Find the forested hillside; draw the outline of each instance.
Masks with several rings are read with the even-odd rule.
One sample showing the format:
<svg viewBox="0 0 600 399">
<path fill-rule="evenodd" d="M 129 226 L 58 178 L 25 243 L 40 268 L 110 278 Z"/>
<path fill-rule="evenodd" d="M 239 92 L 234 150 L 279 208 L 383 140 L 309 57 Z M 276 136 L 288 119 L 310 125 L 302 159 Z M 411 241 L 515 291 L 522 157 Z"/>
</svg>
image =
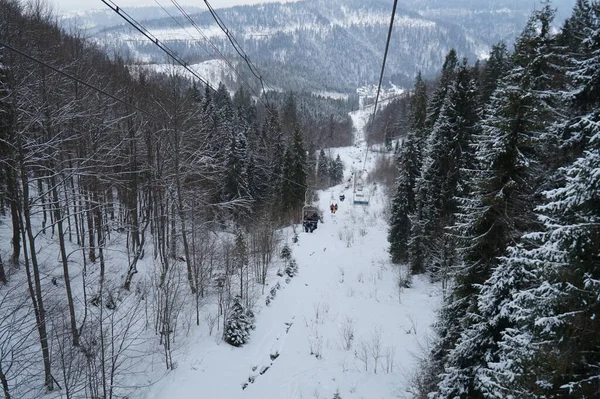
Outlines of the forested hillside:
<svg viewBox="0 0 600 399">
<path fill-rule="evenodd" d="M 316 183 L 316 155 L 322 146 L 351 145 L 352 127 L 347 116 L 322 105 L 318 114 L 303 111 L 305 99 L 290 92 L 269 100 L 251 98 L 248 89 L 240 87 L 232 97 L 225 86 L 205 87 L 179 74 L 137 73 L 133 77 L 121 58 L 112 59 L 92 45 L 61 30 L 43 2 L 23 4 L 14 0 L 0 0 L 0 119 L 0 381 L 5 398 L 41 397 L 43 393 L 58 390 L 69 398 L 124 397 L 137 388 L 158 359 L 146 355 L 157 353 L 167 371 L 177 365 L 173 353 L 180 341 L 180 330 L 206 321 L 200 309 L 207 294 L 219 298 L 219 314 L 207 321 L 237 333 L 238 320 L 265 288 L 266 276 L 280 243 L 277 228 L 297 220 L 308 186 Z M 332 160 L 323 173 L 329 174 L 336 162 Z"/>
<path fill-rule="evenodd" d="M 315 92 L 323 90 L 348 93 L 360 86 L 378 82 L 380 63 L 389 21 L 390 1 L 334 0 L 306 0 L 295 2 L 233 7 L 219 10 L 219 16 L 251 59 L 259 65 L 266 81 L 275 89 Z M 501 40 L 511 44 L 536 4 L 519 0 L 485 1 L 456 0 L 449 2 L 419 0 L 399 3 L 384 80 L 409 88 L 418 70 L 427 78 L 434 78 L 443 60 L 443 55 L 453 48 L 472 61 L 486 56 L 491 46 Z M 195 13 L 190 8 L 189 15 L 202 34 L 179 11 L 171 12 L 172 18 L 160 9 L 154 18 L 144 20 L 143 25 L 159 39 L 167 44 L 190 63 L 196 63 L 219 56 L 203 37 L 207 36 L 220 52 L 234 59 L 238 58 L 231 45 L 208 11 Z M 93 37 L 111 52 L 116 51 L 126 58 L 141 62 L 164 63 L 164 57 L 153 44 L 127 25 L 93 29 Z M 560 0 L 559 4 L 563 16 L 572 6 L 574 0 Z"/>
<path fill-rule="evenodd" d="M 439 79 L 431 91 L 419 76 L 407 105 L 409 110 L 385 124 L 386 113 L 381 113 L 379 126 L 389 126 L 391 137 L 403 136 L 404 144 L 398 152 L 399 176 L 397 180 L 389 232 L 390 252 L 393 262 L 408 264 L 415 275 L 425 273 L 444 288 L 444 302 L 436 326 L 436 335 L 413 383 L 419 398 L 597 398 L 600 394 L 600 327 L 598 323 L 600 278 L 600 130 L 600 2 L 588 0 L 578 0 L 572 14 L 558 32 L 552 29 L 555 12 L 547 2 L 532 14 L 511 52 L 503 43 L 493 47 L 486 63 L 473 65 L 453 50 L 448 53 Z"/>
</svg>

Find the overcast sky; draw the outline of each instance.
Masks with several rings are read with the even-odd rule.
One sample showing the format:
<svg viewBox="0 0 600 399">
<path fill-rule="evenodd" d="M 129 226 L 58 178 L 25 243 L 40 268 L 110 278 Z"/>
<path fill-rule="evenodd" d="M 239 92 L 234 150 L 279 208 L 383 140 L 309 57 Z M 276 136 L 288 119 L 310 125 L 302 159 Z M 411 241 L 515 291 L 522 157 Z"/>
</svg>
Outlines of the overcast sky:
<svg viewBox="0 0 600 399">
<path fill-rule="evenodd" d="M 60 13 L 64 12 L 102 8 L 108 7 L 100 0 L 48 0 L 55 5 L 55 10 Z M 210 4 L 215 8 L 230 7 L 230 6 L 248 4 L 254 4 L 279 1 L 280 2 L 293 1 L 295 0 L 209 0 Z M 118 5 L 125 8 L 132 6 L 158 6 L 154 0 L 112 0 Z M 179 4 L 183 6 L 201 6 L 205 3 L 201 0 L 179 0 Z M 157 0 L 163 5 L 169 5 L 172 3 L 168 0 Z"/>
</svg>

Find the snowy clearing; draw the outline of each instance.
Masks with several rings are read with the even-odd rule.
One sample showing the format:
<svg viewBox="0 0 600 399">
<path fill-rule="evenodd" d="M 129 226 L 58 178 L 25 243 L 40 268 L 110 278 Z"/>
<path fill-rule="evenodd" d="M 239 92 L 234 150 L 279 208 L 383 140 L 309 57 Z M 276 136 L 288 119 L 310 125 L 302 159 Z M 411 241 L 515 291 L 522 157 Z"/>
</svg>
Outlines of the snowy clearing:
<svg viewBox="0 0 600 399">
<path fill-rule="evenodd" d="M 404 269 L 390 264 L 387 252 L 387 225 L 383 214 L 386 200 L 381 190 L 372 187 L 370 206 L 352 206 L 352 191 L 340 185 L 320 192 L 318 205 L 324 211 L 324 221 L 314 233 L 303 233 L 298 225 L 299 241 L 291 245 L 292 230 L 285 232 L 301 271 L 287 284 L 284 278 L 275 276 L 269 286 L 279 284 L 281 288 L 269 306 L 262 301 L 258 301 L 256 324 L 249 343 L 240 348 L 235 348 L 201 331 L 178 360 L 178 368 L 150 390 L 144 398 L 152 399 L 212 397 L 217 398 L 332 398 L 337 390 L 343 398 L 370 398 L 411 397 L 407 390 L 407 380 L 414 369 L 420 346 L 425 345 L 440 299 L 438 288 L 421 277 L 414 278 L 412 288 L 399 290 L 397 282 Z M 345 164 L 347 180 L 353 164 L 363 160 L 365 147 L 331 148 L 332 156 L 339 154 Z M 328 209 L 333 201 L 340 207 L 336 214 L 331 214 Z M 347 195 L 344 202 L 338 201 L 341 193 Z M 374 154 L 366 166 L 372 166 Z"/>
</svg>

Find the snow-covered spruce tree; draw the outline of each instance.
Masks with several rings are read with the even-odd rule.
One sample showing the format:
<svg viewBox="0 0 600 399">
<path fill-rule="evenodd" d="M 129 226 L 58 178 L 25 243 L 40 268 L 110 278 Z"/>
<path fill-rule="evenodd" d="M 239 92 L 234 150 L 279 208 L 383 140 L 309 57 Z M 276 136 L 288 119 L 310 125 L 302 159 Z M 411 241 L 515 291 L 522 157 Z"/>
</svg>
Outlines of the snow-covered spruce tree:
<svg viewBox="0 0 600 399">
<path fill-rule="evenodd" d="M 488 323 L 479 323 L 479 329 L 504 325 L 497 351 L 485 367 L 479 368 L 481 390 L 486 393 L 486 397 L 504 398 L 510 395 L 521 398 L 560 398 L 564 397 L 595 398 L 600 392 L 597 370 L 600 365 L 600 326 L 596 316 L 600 307 L 600 247 L 600 202 L 597 195 L 600 185 L 600 140 L 599 117 L 595 116 L 585 128 L 590 129 L 586 134 L 591 136 L 583 156 L 561 170 L 567 180 L 564 186 L 547 192 L 548 202 L 538 208 L 546 229 L 539 232 L 526 234 L 523 238 L 538 245 L 528 250 L 521 246 L 511 249 L 481 291 L 479 307 L 483 318 L 488 317 Z"/>
<path fill-rule="evenodd" d="M 292 137 L 292 141 L 286 150 L 283 160 L 282 176 L 280 187 L 280 199 L 282 208 L 288 217 L 297 212 L 304 202 L 307 175 L 306 170 L 306 151 L 303 144 L 301 130 L 296 126 Z"/>
<path fill-rule="evenodd" d="M 421 110 L 419 110 L 419 119 L 413 119 L 413 123 L 417 122 L 422 124 L 419 128 L 415 129 L 418 133 L 419 141 L 419 151 L 422 162 L 425 162 L 426 153 L 430 144 L 430 135 L 442 110 L 448 91 L 455 77 L 455 71 L 458 61 L 456 52 L 453 48 L 446 56 L 442 69 L 441 75 L 437 86 L 426 109 L 424 121 L 420 119 L 423 115 Z M 414 213 L 411 217 L 411 237 L 409 241 L 409 263 L 413 272 L 420 273 L 425 271 L 425 258 L 426 251 L 425 244 L 426 238 L 424 235 L 427 215 L 426 202 L 427 195 L 426 190 L 427 187 L 425 183 L 420 183 L 423 177 L 418 177 L 416 184 L 415 192 L 416 204 L 416 208 Z M 424 96 L 420 94 L 415 98 L 422 101 Z M 419 165 L 421 170 L 425 167 L 424 163 Z M 425 89 L 424 85 L 418 89 Z M 423 106 L 420 102 L 418 106 Z M 417 84 L 421 83 L 417 80 Z"/>
<path fill-rule="evenodd" d="M 411 266 L 412 273 L 417 274 L 423 272 L 420 235 L 417 224 L 413 230 L 412 221 L 419 218 L 415 214 L 417 207 L 415 196 L 415 188 L 416 180 L 420 174 L 420 170 L 422 162 L 422 155 L 426 134 L 427 100 L 427 89 L 420 72 L 416 75 L 414 92 L 410 100 L 410 129 L 405 146 L 412 146 L 407 141 L 412 141 L 413 151 L 405 151 L 404 154 L 408 156 L 404 158 L 399 157 L 398 161 L 403 160 L 413 165 L 405 170 L 406 165 L 398 165 L 400 172 L 396 193 L 397 198 L 392 201 L 398 204 L 392 210 L 392 217 L 390 231 L 388 235 L 388 240 L 391 244 L 390 253 L 393 259 L 402 259 L 402 252 L 406 250 L 406 256 Z M 403 196 L 407 199 L 407 208 L 403 207 Z M 404 172 L 406 183 L 401 183 Z M 407 247 L 402 249 L 403 245 Z"/>
<path fill-rule="evenodd" d="M 330 170 L 330 160 L 325 153 L 325 152 L 322 148 L 319 153 L 317 164 L 317 181 L 320 187 L 328 187 L 329 185 L 330 173 L 329 168 Z"/>
<path fill-rule="evenodd" d="M 231 136 L 226 155 L 226 177 L 222 195 L 223 200 L 230 201 L 237 198 L 247 197 L 249 193 L 247 174 L 247 142 L 244 131 L 240 131 L 235 137 Z"/>
<path fill-rule="evenodd" d="M 444 365 L 437 392 L 431 394 L 431 398 L 484 397 L 489 393 L 482 388 L 484 377 L 477 371 L 494 361 L 498 352 L 497 341 L 508 326 L 504 323 L 488 324 L 488 320 L 497 320 L 493 314 L 486 314 L 479 308 L 481 287 L 490 277 L 494 268 L 501 267 L 500 258 L 506 255 L 508 246 L 518 241 L 523 234 L 540 228 L 533 209 L 539 198 L 538 188 L 544 179 L 541 169 L 545 139 L 552 130 L 553 66 L 549 61 L 552 56 L 552 35 L 549 27 L 555 12 L 547 4 L 532 15 L 522 35 L 518 38 L 512 58 L 515 65 L 502 81 L 494 94 L 480 133 L 475 135 L 476 160 L 478 167 L 474 174 L 472 195 L 462 199 L 455 230 L 460 237 L 463 263 L 455 276 L 455 285 L 442 310 L 438 327 L 439 339 L 433 353 L 438 365 Z M 495 304 L 503 299 L 496 298 Z"/>
<path fill-rule="evenodd" d="M 411 227 L 409 215 L 415 210 L 415 202 L 414 193 L 415 183 L 418 173 L 418 157 L 416 141 L 414 134 L 408 135 L 398 157 L 398 165 L 399 175 L 396 181 L 396 193 L 392 201 L 392 205 L 390 223 L 390 227 L 388 233 L 388 241 L 390 244 L 389 252 L 393 263 L 404 263 L 408 261 L 408 244 L 410 237 Z"/>
<path fill-rule="evenodd" d="M 451 49 L 446 56 L 438 83 L 429 103 L 427 109 L 425 124 L 429 129 L 433 128 L 438 118 L 443 106 L 444 105 L 447 93 L 455 78 L 455 71 L 459 61 L 458 60 L 457 54 L 455 49 Z"/>
<path fill-rule="evenodd" d="M 416 76 L 413 95 L 411 97 L 409 113 L 410 123 L 410 128 L 414 135 L 416 140 L 416 150 L 419 155 L 418 160 L 419 160 L 418 169 L 420 169 L 422 159 L 421 158 L 421 154 L 424 146 L 427 133 L 426 129 L 427 111 L 428 97 L 427 90 L 427 86 L 422 78 L 421 71 Z"/>
<path fill-rule="evenodd" d="M 332 185 L 336 185 L 342 183 L 343 179 L 344 166 L 339 155 L 340 154 L 338 154 L 335 160 L 332 160 L 330 170 L 329 168 L 330 176 L 330 181 Z"/>
<path fill-rule="evenodd" d="M 529 307 L 524 309 L 517 308 L 519 319 L 529 322 L 519 332 L 508 335 L 504 340 L 511 350 L 509 360 L 525 362 L 526 366 L 518 379 L 523 389 L 528 389 L 537 397 L 558 398 L 562 397 L 595 398 L 600 394 L 600 382 L 598 376 L 600 365 L 600 322 L 597 317 L 600 307 L 600 204 L 598 196 L 600 184 L 600 131 L 597 118 L 595 122 L 596 133 L 592 136 L 583 156 L 569 166 L 562 169 L 567 181 L 565 186 L 548 192 L 549 203 L 538 208 L 544 214 L 547 231 L 541 234 L 543 245 L 529 255 L 540 264 L 538 272 L 539 284 L 533 288 L 518 294 L 515 299 L 516 304 L 525 304 Z M 533 352 L 530 357 L 523 359 L 519 354 L 524 352 L 522 342 L 530 336 Z M 506 386 L 509 381 L 505 377 L 502 381 Z"/>
<path fill-rule="evenodd" d="M 503 41 L 491 47 L 488 59 L 484 66 L 481 78 L 481 83 L 479 99 L 482 108 L 489 103 L 492 95 L 496 89 L 499 81 L 510 69 L 510 56 L 508 52 L 506 44 Z"/>
<path fill-rule="evenodd" d="M 465 195 L 469 192 L 467 178 L 463 177 L 463 172 L 473 168 L 473 154 L 471 147 L 472 136 L 478 128 L 479 119 L 477 111 L 475 80 L 465 58 L 455 72 L 455 78 L 447 90 L 444 104 L 427 142 L 421 176 L 417 181 L 417 190 L 420 203 L 420 223 L 422 227 L 422 238 L 424 251 L 424 266 L 434 279 L 447 279 L 448 271 L 451 266 L 456 263 L 453 239 L 444 230 L 454 223 L 454 215 L 457 210 L 456 197 Z"/>
<path fill-rule="evenodd" d="M 600 54 L 598 54 L 600 22 L 600 6 L 597 1 L 585 0 L 578 0 L 574 8 L 572 16 L 566 20 L 563 29 L 557 38 L 558 44 L 565 54 L 563 58 L 568 71 L 566 75 L 569 80 L 569 89 L 564 94 L 570 101 L 570 111 L 569 120 L 564 125 L 564 135 L 567 139 L 562 148 L 569 162 L 582 155 L 584 148 L 587 144 L 593 132 L 590 128 L 582 128 L 582 124 L 588 126 L 589 114 L 596 115 L 600 98 L 600 73 L 598 69 Z"/>
<path fill-rule="evenodd" d="M 17 180 L 17 160 L 11 143 L 15 143 L 15 110 L 11 100 L 11 95 L 13 91 L 10 82 L 11 71 L 8 65 L 4 63 L 4 51 L 0 51 L 0 156 L 3 160 L 0 170 L 0 179 L 4 182 L 0 186 L 0 202 L 2 202 L 0 211 L 5 212 L 5 205 L 10 206 L 10 211 L 12 230 L 11 245 L 12 243 L 12 254 L 9 261 L 9 265 L 14 266 L 18 265 L 21 251 L 21 242 L 19 222 L 19 196 Z M 0 267 L 0 282 L 5 283 L 8 281 L 3 267 Z"/>
<path fill-rule="evenodd" d="M 280 122 L 281 127 L 283 132 L 286 137 L 290 137 L 293 136 L 296 130 L 300 126 L 300 122 L 297 111 L 297 104 L 296 95 L 294 92 L 290 92 L 285 95 L 284 102 L 281 109 Z"/>
<path fill-rule="evenodd" d="M 292 179 L 293 177 L 294 164 L 293 155 L 291 150 L 288 146 L 285 150 L 282 161 L 282 173 L 279 188 L 279 196 L 278 200 L 280 204 L 281 209 L 285 215 L 289 216 L 292 211 L 297 200 L 295 196 L 295 185 Z"/>
<path fill-rule="evenodd" d="M 546 229 L 526 236 L 540 245 L 528 251 L 513 251 L 506 262 L 536 266 L 528 268 L 535 271 L 533 282 L 513 295 L 508 312 L 518 323 L 515 328 L 508 329 L 502 338 L 500 357 L 488 373 L 493 388 L 507 392 L 519 392 L 521 397 L 540 398 L 560 398 L 564 397 L 595 398 L 600 394 L 598 371 L 600 364 L 600 324 L 597 317 L 600 306 L 600 210 L 599 190 L 600 150 L 600 94 L 598 90 L 600 71 L 600 8 L 598 2 L 578 1 L 572 17 L 567 20 L 559 41 L 570 52 L 569 91 L 572 118 L 565 124 L 567 134 L 567 147 L 574 161 L 560 169 L 564 183 L 561 187 L 546 192 L 547 203 L 538 208 Z"/>
<path fill-rule="evenodd" d="M 296 276 L 298 272 L 298 265 L 295 259 L 291 258 L 287 264 L 285 271 L 285 272 L 290 278 Z"/>
<path fill-rule="evenodd" d="M 241 298 L 237 295 L 234 299 L 229 311 L 224 327 L 223 338 L 226 342 L 234 346 L 238 347 L 249 341 L 250 336 L 250 332 L 254 327 L 254 317 L 252 313 L 245 309 L 241 302 Z"/>
<path fill-rule="evenodd" d="M 297 126 L 292 136 L 290 164 L 291 168 L 289 176 L 290 180 L 291 201 L 290 205 L 291 209 L 296 210 L 304 204 L 307 177 L 306 156 L 306 151 L 304 146 L 300 129 Z"/>
</svg>

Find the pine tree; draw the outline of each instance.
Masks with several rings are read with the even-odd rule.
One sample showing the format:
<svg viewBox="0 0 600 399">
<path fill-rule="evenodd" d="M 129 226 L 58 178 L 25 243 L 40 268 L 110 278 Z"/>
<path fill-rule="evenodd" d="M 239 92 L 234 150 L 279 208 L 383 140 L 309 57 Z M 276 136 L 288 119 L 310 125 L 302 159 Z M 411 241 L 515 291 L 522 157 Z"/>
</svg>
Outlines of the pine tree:
<svg viewBox="0 0 600 399">
<path fill-rule="evenodd" d="M 420 91 L 415 95 L 415 103 L 412 108 L 412 124 L 419 140 L 419 153 L 423 163 L 419 166 L 424 170 L 427 166 L 425 158 L 431 144 L 430 133 L 436 123 L 444 105 L 448 91 L 454 79 L 456 66 L 458 62 L 456 52 L 453 48 L 446 56 L 436 89 L 426 109 L 426 117 L 423 121 L 423 99 L 427 97 L 421 92 L 426 89 L 421 81 L 417 80 L 415 89 Z M 425 259 L 427 252 L 426 245 L 428 225 L 434 210 L 426 201 L 428 196 L 427 191 L 427 183 L 422 179 L 418 179 L 416 189 L 416 209 L 411 218 L 411 236 L 409 242 L 409 257 L 411 270 L 418 273 L 425 271 L 427 259 Z"/>
<path fill-rule="evenodd" d="M 409 215 L 415 211 L 415 199 L 414 195 L 415 183 L 418 173 L 418 156 L 415 136 L 411 134 L 407 138 L 402 148 L 398 157 L 398 165 L 399 175 L 396 181 L 396 193 L 392 201 L 391 217 L 388 235 L 388 241 L 390 244 L 390 255 L 393 263 L 400 263 L 408 261 L 408 245 L 410 237 L 411 227 Z"/>
<path fill-rule="evenodd" d="M 485 303 L 479 301 L 482 286 L 496 269 L 499 276 L 511 270 L 498 269 L 501 258 L 507 254 L 508 246 L 519 240 L 523 234 L 533 230 L 539 225 L 532 209 L 538 199 L 536 189 L 542 180 L 539 166 L 543 151 L 543 140 L 552 123 L 550 108 L 553 99 L 551 81 L 549 77 L 552 36 L 549 29 L 554 13 L 547 3 L 543 9 L 535 12 L 517 43 L 513 61 L 515 66 L 502 81 L 492 98 L 489 114 L 483 122 L 483 132 L 475 135 L 476 141 L 478 169 L 473 182 L 474 194 L 462 200 L 461 213 L 456 230 L 462 234 L 464 264 L 457 273 L 455 285 L 444 307 L 439 328 L 440 338 L 436 350 L 438 364 L 445 364 L 438 390 L 432 398 L 483 397 L 489 394 L 483 372 L 497 357 L 499 351 L 497 342 L 507 326 L 503 317 L 495 313 L 498 309 L 478 308 Z M 504 289 L 498 285 L 494 303 L 503 302 Z"/>
<path fill-rule="evenodd" d="M 455 69 L 458 64 L 458 58 L 455 49 L 451 49 L 446 56 L 435 92 L 433 94 L 428 106 L 426 118 L 424 122 L 426 127 L 433 128 L 441 111 L 445 101 L 446 95 L 450 86 L 454 80 Z"/>
<path fill-rule="evenodd" d="M 480 93 L 480 103 L 482 108 L 487 105 L 493 93 L 496 89 L 499 81 L 508 71 L 510 68 L 510 57 L 505 42 L 501 42 L 491 47 L 489 56 L 484 68 Z"/>
<path fill-rule="evenodd" d="M 329 172 L 330 181 L 332 185 L 340 184 L 343 180 L 343 176 L 344 166 L 338 153 L 335 160 L 332 160 L 330 165 Z"/>
<path fill-rule="evenodd" d="M 248 158 L 246 137 L 243 131 L 240 131 L 234 139 L 232 139 L 229 145 L 229 150 L 227 154 L 227 160 L 226 179 L 222 194 L 222 200 L 229 201 L 236 199 L 250 199 L 250 192 L 247 173 L 248 163 Z"/>
<path fill-rule="evenodd" d="M 293 211 L 296 202 L 295 191 L 295 183 L 293 179 L 294 165 L 294 161 L 292 152 L 290 148 L 286 148 L 283 159 L 281 180 L 279 188 L 280 193 L 279 200 L 281 203 L 281 210 L 288 214 Z"/>
<path fill-rule="evenodd" d="M 329 173 L 330 165 L 330 160 L 325 153 L 325 152 L 322 148 L 319 153 L 318 161 L 317 166 L 317 179 L 320 187 L 328 187 L 329 185 L 330 171 Z"/>
<path fill-rule="evenodd" d="M 253 315 L 242 305 L 240 296 L 236 296 L 230 309 L 225 324 L 223 334 L 223 339 L 232 346 L 238 347 L 249 341 L 250 337 L 250 333 L 254 325 Z"/>
<path fill-rule="evenodd" d="M 296 130 L 300 128 L 300 123 L 297 112 L 297 108 L 296 97 L 293 92 L 289 92 L 286 96 L 284 102 L 281 112 L 281 122 L 280 122 L 283 132 L 286 137 L 292 136 Z"/>
<path fill-rule="evenodd" d="M 581 129 L 581 124 L 588 125 L 586 119 L 589 113 L 593 112 L 600 100 L 600 73 L 598 69 L 600 58 L 598 51 L 600 44 L 600 6 L 597 1 L 578 0 L 574 8 L 572 16 L 566 20 L 562 31 L 558 38 L 559 45 L 567 55 L 565 64 L 568 70 L 569 86 L 566 95 L 570 101 L 570 117 L 563 127 L 563 134 L 567 139 L 562 148 L 568 161 L 573 161 L 574 157 L 580 157 L 592 134 L 592 129 Z"/>
<path fill-rule="evenodd" d="M 300 130 L 296 127 L 290 147 L 286 153 L 286 157 L 284 171 L 284 175 L 287 179 L 286 187 L 287 191 L 287 204 L 288 210 L 294 211 L 301 207 L 305 199 L 305 194 L 307 187 L 306 182 L 307 178 L 306 167 L 306 151 L 303 144 L 302 135 Z"/>
<path fill-rule="evenodd" d="M 308 148 L 306 160 L 306 167 L 307 181 L 312 187 L 316 183 L 317 175 L 316 177 L 317 165 L 317 156 L 316 149 L 314 143 L 310 142 Z"/>
<path fill-rule="evenodd" d="M 423 148 L 425 144 L 426 134 L 427 107 L 428 103 L 427 87 L 421 76 L 421 72 L 419 72 L 415 80 L 414 93 L 411 98 L 410 107 L 410 129 L 415 136 L 418 154 L 421 154 Z M 419 162 L 420 160 L 420 155 L 419 156 Z"/>
<path fill-rule="evenodd" d="M 563 49 L 568 48 L 570 53 L 569 91 L 571 119 L 566 123 L 569 145 L 575 137 L 577 145 L 566 147 L 572 152 L 566 159 L 574 160 L 560 169 L 562 185 L 545 193 L 547 202 L 537 208 L 546 228 L 525 236 L 528 241 L 536 243 L 534 248 L 527 249 L 520 247 L 512 251 L 505 261 L 510 265 L 524 265 L 532 278 L 511 296 L 507 313 L 514 319 L 513 326 L 502 336 L 500 356 L 487 373 L 492 384 L 506 391 L 524 392 L 523 397 L 542 397 L 553 398 L 566 397 L 591 398 L 600 395 L 597 369 L 600 365 L 600 325 L 597 316 L 600 305 L 599 291 L 600 287 L 600 202 L 597 194 L 600 187 L 600 129 L 599 96 L 597 91 L 600 73 L 600 8 L 598 3 L 579 1 L 558 40 Z"/>
<path fill-rule="evenodd" d="M 435 278 L 443 278 L 438 274 L 445 273 L 455 263 L 454 244 L 444 229 L 454 223 L 454 215 L 457 210 L 456 195 L 468 193 L 468 182 L 462 171 L 472 168 L 472 155 L 471 146 L 472 136 L 478 127 L 475 80 L 465 58 L 455 73 L 455 79 L 447 90 L 446 99 L 427 143 L 422 175 L 417 181 L 417 197 L 419 204 L 419 218 L 418 222 L 421 226 L 421 240 L 426 243 L 423 262 L 426 269 L 433 273 Z"/>
</svg>

